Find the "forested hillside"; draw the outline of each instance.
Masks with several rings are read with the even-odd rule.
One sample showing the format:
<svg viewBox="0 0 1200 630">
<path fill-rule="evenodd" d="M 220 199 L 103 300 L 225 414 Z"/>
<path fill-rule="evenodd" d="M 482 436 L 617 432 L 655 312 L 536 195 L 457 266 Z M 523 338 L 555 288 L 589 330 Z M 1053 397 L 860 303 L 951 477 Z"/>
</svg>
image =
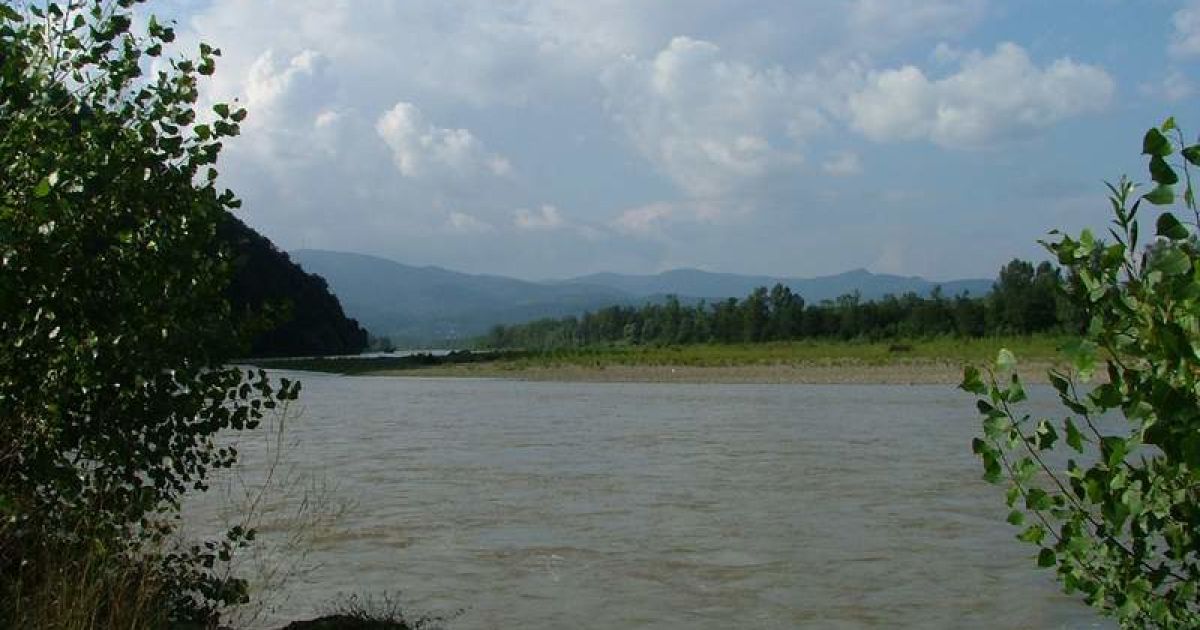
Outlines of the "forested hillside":
<svg viewBox="0 0 1200 630">
<path fill-rule="evenodd" d="M 937 288 L 927 297 L 912 293 L 867 301 L 856 293 L 812 304 L 783 284 L 757 288 L 741 300 L 735 298 L 689 305 L 672 296 L 663 303 L 635 307 L 615 305 L 576 317 L 542 320 L 514 326 L 496 326 L 481 342 L 488 347 L 539 349 L 581 347 L 599 344 L 628 344 L 745 343 L 813 338 L 871 340 L 949 335 L 976 337 L 991 334 L 1026 334 L 1074 328 L 1074 316 L 1058 296 L 1062 278 L 1058 269 L 1046 261 L 1038 265 L 1015 259 L 1002 268 L 990 294 L 980 298 L 965 293 L 949 297 Z"/>
<path fill-rule="evenodd" d="M 234 256 L 234 274 L 228 290 L 228 297 L 236 316 L 243 321 L 249 321 L 258 331 L 250 342 L 249 352 L 253 356 L 295 356 L 349 354 L 361 352 L 368 345 L 367 332 L 353 319 L 347 318 L 338 299 L 331 293 L 325 280 L 317 275 L 307 273 L 268 240 L 230 214 L 219 228 L 219 240 L 229 246 Z"/>
</svg>

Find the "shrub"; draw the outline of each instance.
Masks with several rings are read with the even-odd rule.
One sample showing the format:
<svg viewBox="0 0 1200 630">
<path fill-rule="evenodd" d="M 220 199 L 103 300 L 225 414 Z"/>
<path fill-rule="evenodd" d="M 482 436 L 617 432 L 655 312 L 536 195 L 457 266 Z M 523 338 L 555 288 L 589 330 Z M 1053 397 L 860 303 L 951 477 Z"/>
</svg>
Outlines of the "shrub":
<svg viewBox="0 0 1200 630">
<path fill-rule="evenodd" d="M 209 621 L 218 606 L 244 599 L 244 584 L 212 570 L 254 533 L 235 529 L 224 539 L 181 550 L 165 546 L 182 493 L 205 489 L 208 470 L 231 465 L 237 451 L 214 444 L 220 430 L 253 427 L 265 411 L 296 396 L 298 385 L 223 365 L 241 343 L 222 295 L 228 279 L 228 258 L 213 245 L 216 225 L 238 202 L 231 191 L 217 191 L 215 163 L 224 139 L 237 135 L 245 110 L 218 103 L 210 113 L 196 113 L 199 79 L 213 72 L 219 51 L 201 43 L 197 60 L 162 57 L 174 31 L 150 17 L 144 34 L 132 31 L 134 0 L 70 0 L 61 2 L 0 4 L 0 523 L 0 576 L 28 575 L 29 579 L 0 582 L 0 614 L 20 609 L 30 584 L 52 584 L 53 567 L 35 566 L 49 557 L 75 572 L 92 565 L 114 575 L 146 573 L 169 620 Z"/>
<path fill-rule="evenodd" d="M 1055 568 L 1066 592 L 1081 592 L 1088 602 L 1127 626 L 1200 627 L 1200 382 L 1200 250 L 1196 236 L 1199 221 L 1188 166 L 1200 164 L 1200 144 L 1188 146 L 1172 118 L 1146 133 L 1142 146 L 1155 187 L 1139 197 L 1127 178 L 1109 186 L 1114 217 L 1110 243 L 1085 230 L 1076 238 L 1060 234 L 1045 245 L 1076 278 L 1064 288 L 1066 300 L 1085 318 L 1086 332 L 1063 349 L 1073 368 L 1069 373 L 1053 371 L 1048 376 L 1068 414 L 1063 420 L 1035 419 L 1019 410 L 1026 397 L 1011 352 L 1001 351 L 994 369 L 967 368 L 961 388 L 978 395 L 984 435 L 973 442 L 989 481 L 1006 484 L 1010 523 L 1024 528 L 1018 538 L 1039 547 L 1037 565 Z M 1170 206 L 1178 199 L 1189 215 L 1182 220 L 1169 210 L 1158 214 L 1150 243 L 1140 241 L 1138 213 L 1149 205 Z M 1096 385 L 1087 385 L 1098 371 L 1105 377 Z"/>
</svg>

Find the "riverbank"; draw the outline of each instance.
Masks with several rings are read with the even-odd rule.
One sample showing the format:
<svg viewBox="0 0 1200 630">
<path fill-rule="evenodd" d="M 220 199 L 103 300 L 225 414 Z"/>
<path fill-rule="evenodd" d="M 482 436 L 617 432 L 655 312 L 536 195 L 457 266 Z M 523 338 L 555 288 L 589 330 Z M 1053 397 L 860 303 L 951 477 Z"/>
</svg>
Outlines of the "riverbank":
<svg viewBox="0 0 1200 630">
<path fill-rule="evenodd" d="M 636 382 L 659 383 L 732 384 L 874 384 L 892 385 L 956 384 L 961 381 L 965 363 L 950 361 L 909 361 L 878 364 L 832 360 L 828 362 L 718 366 L 672 365 L 591 365 L 565 364 L 540 366 L 530 365 L 519 366 L 500 362 L 433 367 L 419 370 L 380 370 L 364 373 L 373 376 L 448 378 L 496 378 L 543 382 Z M 1056 367 L 1052 362 L 1039 361 L 1022 364 L 1018 371 L 1026 383 L 1046 383 L 1046 370 Z"/>
<path fill-rule="evenodd" d="M 542 352 L 510 351 L 499 353 L 458 352 L 443 356 L 424 355 L 396 357 L 301 359 L 272 359 L 253 362 L 263 367 L 368 376 L 498 378 L 532 381 L 596 382 L 860 384 L 957 384 L 966 365 L 988 365 L 1000 348 L 1008 348 L 1020 359 L 1019 372 L 1028 382 L 1046 382 L 1046 371 L 1062 363 L 1057 351 L 1063 338 L 1039 336 L 961 340 L 941 339 L 905 342 L 799 342 L 727 345 L 699 345 L 654 347 L 632 346 L 592 348 Z"/>
</svg>

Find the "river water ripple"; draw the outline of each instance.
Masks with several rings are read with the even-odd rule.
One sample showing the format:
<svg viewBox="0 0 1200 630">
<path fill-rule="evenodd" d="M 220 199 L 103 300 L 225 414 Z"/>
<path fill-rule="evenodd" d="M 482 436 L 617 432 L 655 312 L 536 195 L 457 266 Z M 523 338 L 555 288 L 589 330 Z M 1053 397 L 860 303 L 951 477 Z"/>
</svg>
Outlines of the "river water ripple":
<svg viewBox="0 0 1200 630">
<path fill-rule="evenodd" d="M 1001 489 L 984 483 L 969 444 L 978 427 L 971 398 L 944 386 L 852 386 L 533 383 L 501 380 L 372 378 L 280 373 L 305 383 L 297 418 L 288 428 L 287 470 L 326 477 L 352 505 L 340 522 L 307 545 L 316 569 L 285 584 L 283 604 L 259 623 L 309 617 L 336 593 L 400 592 L 414 611 L 462 611 L 450 628 L 821 628 L 896 627 L 1071 628 L 1104 627 L 1084 604 L 1058 594 L 1050 572 L 1034 569 L 1033 548 L 1014 540 L 1015 528 L 1006 524 Z M 219 522 L 218 492 L 188 507 L 189 524 L 200 531 Z M 251 476 L 263 457 L 260 440 L 243 438 L 241 449 Z M 1048 392 L 1033 392 L 1047 411 Z"/>
</svg>

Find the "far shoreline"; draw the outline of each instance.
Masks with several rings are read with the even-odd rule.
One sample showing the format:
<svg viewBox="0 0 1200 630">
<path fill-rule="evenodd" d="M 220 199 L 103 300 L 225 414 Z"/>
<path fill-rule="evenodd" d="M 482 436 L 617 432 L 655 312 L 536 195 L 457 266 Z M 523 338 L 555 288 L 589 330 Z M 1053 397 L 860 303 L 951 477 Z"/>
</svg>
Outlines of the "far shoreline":
<svg viewBox="0 0 1200 630">
<path fill-rule="evenodd" d="M 517 365 L 501 362 L 434 366 L 411 369 L 379 369 L 360 372 L 355 375 L 400 378 L 482 378 L 537 382 L 728 384 L 896 385 L 957 385 L 961 380 L 966 362 L 947 360 L 918 360 L 881 363 L 867 363 L 847 360 L 768 364 L 751 364 L 720 366 L 611 364 L 583 365 L 572 363 L 552 365 Z M 1024 383 L 1048 384 L 1046 372 L 1060 366 L 1048 361 L 1033 361 L 1019 365 L 1018 372 Z"/>
<path fill-rule="evenodd" d="M 988 367 L 1003 347 L 1018 357 L 1017 372 L 1026 383 L 1048 383 L 1047 372 L 1053 369 L 1068 371 L 1064 356 L 1059 350 L 1069 339 L 1043 335 L 1030 337 L 950 338 L 866 342 L 817 340 L 747 344 L 701 344 L 670 346 L 602 346 L 552 350 L 469 350 L 365 356 L 272 358 L 246 361 L 259 367 L 352 375 L 410 378 L 481 378 L 545 382 L 634 383 L 958 385 L 967 366 Z"/>
</svg>

